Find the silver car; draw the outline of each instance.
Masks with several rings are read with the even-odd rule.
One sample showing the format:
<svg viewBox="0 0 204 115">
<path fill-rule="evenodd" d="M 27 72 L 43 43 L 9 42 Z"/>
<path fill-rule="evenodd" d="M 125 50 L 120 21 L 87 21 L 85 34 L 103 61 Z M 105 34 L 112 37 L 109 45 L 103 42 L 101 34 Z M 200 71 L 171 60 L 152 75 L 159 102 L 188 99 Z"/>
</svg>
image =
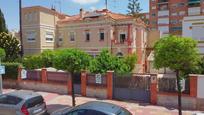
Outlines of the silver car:
<svg viewBox="0 0 204 115">
<path fill-rule="evenodd" d="M 89 102 L 78 106 L 73 108 L 65 108 L 54 112 L 50 115 L 132 115 L 129 111 L 121 107 L 110 103 L 102 102 L 92 101 L 94 102 Z"/>
<path fill-rule="evenodd" d="M 42 96 L 37 93 L 29 91 L 25 91 L 19 90 L 20 91 L 16 91 L 9 93 L 0 95 L 0 115 L 47 115 L 47 112 L 46 105 Z"/>
</svg>

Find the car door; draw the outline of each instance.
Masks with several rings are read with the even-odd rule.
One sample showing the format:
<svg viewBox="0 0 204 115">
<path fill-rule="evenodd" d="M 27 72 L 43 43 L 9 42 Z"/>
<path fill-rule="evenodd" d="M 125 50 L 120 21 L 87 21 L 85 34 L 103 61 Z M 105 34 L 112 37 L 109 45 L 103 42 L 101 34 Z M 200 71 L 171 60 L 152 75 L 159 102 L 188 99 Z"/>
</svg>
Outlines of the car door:
<svg viewBox="0 0 204 115">
<path fill-rule="evenodd" d="M 18 110 L 17 109 L 17 104 L 21 102 L 22 100 L 16 97 L 7 95 L 0 95 L 0 114 L 3 115 L 16 115 Z"/>
<path fill-rule="evenodd" d="M 5 104 L 0 104 L 0 111 L 1 115 L 16 115 L 17 113 L 16 112 L 15 105 Z"/>
</svg>

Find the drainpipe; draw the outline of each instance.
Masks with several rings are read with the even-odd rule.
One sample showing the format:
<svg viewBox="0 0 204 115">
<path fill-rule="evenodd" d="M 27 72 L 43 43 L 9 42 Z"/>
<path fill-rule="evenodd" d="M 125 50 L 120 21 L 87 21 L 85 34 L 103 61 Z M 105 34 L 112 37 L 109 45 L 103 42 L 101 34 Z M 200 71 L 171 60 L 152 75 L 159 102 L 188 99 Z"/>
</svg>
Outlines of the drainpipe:
<svg viewBox="0 0 204 115">
<path fill-rule="evenodd" d="M 130 34 L 131 28 L 131 24 L 128 24 L 128 37 L 127 35 L 128 39 L 128 54 L 131 54 L 132 53 L 131 42 L 130 36 L 131 32 Z"/>
</svg>

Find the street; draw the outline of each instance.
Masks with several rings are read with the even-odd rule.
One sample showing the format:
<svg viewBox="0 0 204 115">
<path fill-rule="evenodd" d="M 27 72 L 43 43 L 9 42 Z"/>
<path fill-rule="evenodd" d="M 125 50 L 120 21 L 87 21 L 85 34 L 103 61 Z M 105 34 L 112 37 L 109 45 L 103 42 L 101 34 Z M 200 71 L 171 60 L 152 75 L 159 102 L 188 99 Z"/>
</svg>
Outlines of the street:
<svg viewBox="0 0 204 115">
<path fill-rule="evenodd" d="M 135 115 L 176 115 L 178 114 L 177 109 L 167 108 L 159 106 L 155 106 L 147 104 L 134 102 L 135 101 L 123 101 L 107 100 L 103 100 L 94 98 L 90 98 L 78 96 L 76 98 L 76 105 L 79 105 L 89 101 L 102 101 L 116 104 L 117 105 L 121 106 L 125 108 Z M 65 107 L 71 107 L 72 99 L 71 101 L 71 96 L 67 95 L 62 95 L 54 93 L 42 92 L 36 92 L 40 94 L 44 97 L 44 98 L 47 105 L 48 111 L 49 113 L 53 113 L 52 112 Z M 197 111 L 183 111 L 183 115 L 191 115 Z M 13 91 L 15 90 L 13 89 L 4 89 L 3 92 L 6 93 Z"/>
</svg>

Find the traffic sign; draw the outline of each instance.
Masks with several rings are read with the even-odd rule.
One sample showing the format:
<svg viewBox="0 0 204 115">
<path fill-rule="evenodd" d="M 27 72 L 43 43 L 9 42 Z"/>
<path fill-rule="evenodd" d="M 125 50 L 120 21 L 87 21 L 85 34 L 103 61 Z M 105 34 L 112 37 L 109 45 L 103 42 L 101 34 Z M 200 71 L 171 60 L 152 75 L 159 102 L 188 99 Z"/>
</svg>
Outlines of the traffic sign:
<svg viewBox="0 0 204 115">
<path fill-rule="evenodd" d="M 0 65 L 0 74 L 5 74 L 5 66 Z"/>
<path fill-rule="evenodd" d="M 24 69 L 22 69 L 21 73 L 21 77 L 22 79 L 26 79 L 27 77 L 27 71 Z"/>
<path fill-rule="evenodd" d="M 102 78 L 101 74 L 97 74 L 96 73 L 95 78 L 97 84 L 102 84 Z"/>
</svg>

